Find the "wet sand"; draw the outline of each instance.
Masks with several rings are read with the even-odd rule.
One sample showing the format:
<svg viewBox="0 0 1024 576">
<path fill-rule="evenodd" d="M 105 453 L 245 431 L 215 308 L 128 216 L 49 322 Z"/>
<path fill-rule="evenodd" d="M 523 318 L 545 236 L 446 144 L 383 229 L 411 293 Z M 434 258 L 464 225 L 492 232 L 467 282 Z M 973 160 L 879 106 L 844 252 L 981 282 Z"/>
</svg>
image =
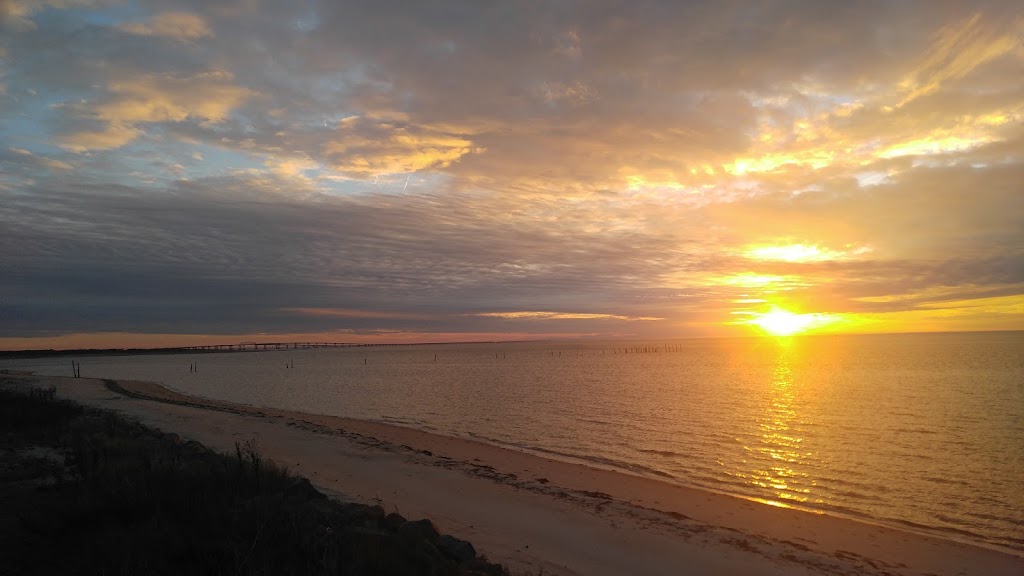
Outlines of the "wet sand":
<svg viewBox="0 0 1024 576">
<path fill-rule="evenodd" d="M 152 383 L 121 381 L 110 387 L 100 380 L 10 375 L 0 377 L 8 385 L 56 386 L 59 395 L 88 405 L 113 409 L 147 424 L 198 441 L 217 450 L 233 452 L 235 442 L 255 439 L 265 457 L 309 478 L 319 489 L 338 498 L 382 505 L 407 517 L 429 517 L 445 532 L 473 542 L 478 551 L 518 572 L 525 570 L 550 574 L 733 574 L 1024 575 L 1024 558 L 1007 553 L 831 516 L 771 506 L 747 500 L 592 467 L 549 459 L 478 442 L 375 422 L 248 406 L 185 396 Z"/>
</svg>

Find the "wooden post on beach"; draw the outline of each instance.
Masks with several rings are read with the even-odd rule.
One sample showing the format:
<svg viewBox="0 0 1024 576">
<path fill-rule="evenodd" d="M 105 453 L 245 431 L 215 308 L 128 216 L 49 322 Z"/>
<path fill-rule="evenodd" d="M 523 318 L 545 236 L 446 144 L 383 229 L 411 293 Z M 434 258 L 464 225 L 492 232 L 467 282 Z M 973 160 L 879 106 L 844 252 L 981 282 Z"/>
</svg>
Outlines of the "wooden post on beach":
<svg viewBox="0 0 1024 576">
<path fill-rule="evenodd" d="M 436 364 L 437 358 L 437 354 L 434 355 L 434 360 L 433 360 Z"/>
</svg>

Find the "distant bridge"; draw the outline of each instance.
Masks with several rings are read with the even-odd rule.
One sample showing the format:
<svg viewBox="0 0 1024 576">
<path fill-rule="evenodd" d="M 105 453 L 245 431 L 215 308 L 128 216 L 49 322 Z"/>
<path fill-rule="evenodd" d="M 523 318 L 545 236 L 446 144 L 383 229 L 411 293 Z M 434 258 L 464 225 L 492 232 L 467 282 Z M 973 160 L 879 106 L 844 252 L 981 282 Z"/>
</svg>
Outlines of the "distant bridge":
<svg viewBox="0 0 1024 576">
<path fill-rule="evenodd" d="M 327 348 L 368 347 L 389 346 L 397 346 L 402 344 L 362 343 L 328 342 L 242 342 L 237 344 L 211 344 L 181 347 L 182 350 L 199 351 L 246 351 L 269 350 L 297 350 Z"/>
</svg>

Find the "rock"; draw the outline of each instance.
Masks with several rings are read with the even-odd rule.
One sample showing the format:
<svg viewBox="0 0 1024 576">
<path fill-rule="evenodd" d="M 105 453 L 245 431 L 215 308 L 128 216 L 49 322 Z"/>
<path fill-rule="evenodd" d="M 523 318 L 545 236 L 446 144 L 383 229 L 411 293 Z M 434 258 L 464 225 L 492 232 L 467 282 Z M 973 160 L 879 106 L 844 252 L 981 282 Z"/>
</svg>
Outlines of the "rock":
<svg viewBox="0 0 1024 576">
<path fill-rule="evenodd" d="M 384 527 L 392 532 L 396 532 L 408 521 L 398 513 L 390 513 L 384 518 L 383 523 Z"/>
<path fill-rule="evenodd" d="M 327 497 L 318 491 L 307 478 L 297 478 L 285 489 L 285 495 L 289 500 L 300 503 L 315 500 L 325 499 Z"/>
<path fill-rule="evenodd" d="M 439 537 L 437 544 L 438 549 L 446 556 L 461 564 L 473 561 L 476 557 L 476 552 L 471 543 L 461 540 L 449 535 L 444 535 Z"/>
<path fill-rule="evenodd" d="M 355 503 L 342 503 L 337 506 L 334 515 L 339 521 L 342 524 L 350 526 L 361 526 L 371 528 L 376 528 L 380 527 L 385 516 L 385 511 L 378 505 L 371 506 Z"/>
<path fill-rule="evenodd" d="M 462 567 L 463 571 L 461 574 L 481 576 L 508 576 L 508 572 L 499 564 L 490 563 L 484 558 L 477 558 L 469 564 Z"/>
<path fill-rule="evenodd" d="M 439 533 L 433 523 L 428 519 L 407 522 L 401 526 L 400 531 L 403 535 L 418 537 L 433 543 L 437 542 L 439 537 Z"/>
<path fill-rule="evenodd" d="M 194 454 L 201 454 L 209 451 L 208 448 L 199 442 L 194 440 L 188 440 L 184 445 L 184 449 L 193 453 Z"/>
</svg>

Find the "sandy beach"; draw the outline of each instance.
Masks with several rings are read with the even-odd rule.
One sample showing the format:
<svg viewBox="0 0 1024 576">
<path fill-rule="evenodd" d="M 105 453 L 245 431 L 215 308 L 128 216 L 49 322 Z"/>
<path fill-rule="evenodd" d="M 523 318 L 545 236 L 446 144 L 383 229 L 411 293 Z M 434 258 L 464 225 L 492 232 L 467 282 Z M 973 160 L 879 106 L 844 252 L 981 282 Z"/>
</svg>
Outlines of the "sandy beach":
<svg viewBox="0 0 1024 576">
<path fill-rule="evenodd" d="M 379 423 L 220 402 L 185 396 L 152 383 L 122 381 L 111 387 L 100 380 L 16 375 L 4 375 L 4 386 L 54 386 L 60 396 L 91 406 L 114 409 L 145 424 L 195 440 L 218 451 L 233 451 L 235 442 L 255 439 L 264 456 L 310 479 L 317 488 L 337 498 L 377 504 L 406 516 L 431 518 L 443 531 L 472 542 L 480 553 L 514 570 L 548 574 L 733 574 L 1024 575 L 1024 558 L 1008 553 L 826 515 L 776 507 L 734 497 L 518 452 L 482 443 Z"/>
</svg>

